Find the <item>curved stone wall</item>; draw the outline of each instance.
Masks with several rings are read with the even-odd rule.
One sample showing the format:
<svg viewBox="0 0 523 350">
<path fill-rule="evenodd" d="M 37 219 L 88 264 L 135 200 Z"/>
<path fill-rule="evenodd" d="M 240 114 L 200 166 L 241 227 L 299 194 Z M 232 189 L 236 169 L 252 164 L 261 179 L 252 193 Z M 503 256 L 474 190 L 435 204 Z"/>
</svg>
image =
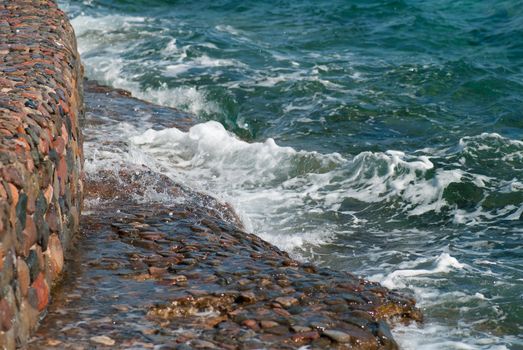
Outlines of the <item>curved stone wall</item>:
<svg viewBox="0 0 523 350">
<path fill-rule="evenodd" d="M 24 345 L 49 302 L 49 290 L 57 280 L 63 267 L 63 255 L 79 225 L 82 194 L 82 137 L 79 124 L 83 118 L 82 83 L 82 70 L 73 29 L 64 14 L 52 0 L 0 0 L 0 346 L 8 349 Z"/>
</svg>

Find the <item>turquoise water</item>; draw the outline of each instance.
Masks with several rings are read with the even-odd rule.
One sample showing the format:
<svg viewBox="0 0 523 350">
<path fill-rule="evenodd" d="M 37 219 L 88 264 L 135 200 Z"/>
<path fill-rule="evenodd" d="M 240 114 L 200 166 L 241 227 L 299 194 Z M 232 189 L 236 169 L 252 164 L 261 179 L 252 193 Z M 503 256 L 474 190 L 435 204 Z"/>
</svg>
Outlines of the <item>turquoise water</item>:
<svg viewBox="0 0 523 350">
<path fill-rule="evenodd" d="M 523 123 L 523 5 L 522 1 L 406 1 L 313 1 L 309 0 L 267 1 L 63 1 L 59 3 L 71 17 L 88 77 L 129 90 L 139 98 L 193 112 L 203 121 L 186 134 L 171 129 L 149 130 L 145 115 L 142 129 L 123 124 L 117 132 L 128 136 L 130 154 L 136 159 L 193 187 L 200 188 L 232 203 L 252 231 L 298 257 L 337 269 L 352 271 L 415 295 L 428 320 L 422 326 L 398 327 L 394 333 L 404 349 L 523 349 Z"/>
</svg>

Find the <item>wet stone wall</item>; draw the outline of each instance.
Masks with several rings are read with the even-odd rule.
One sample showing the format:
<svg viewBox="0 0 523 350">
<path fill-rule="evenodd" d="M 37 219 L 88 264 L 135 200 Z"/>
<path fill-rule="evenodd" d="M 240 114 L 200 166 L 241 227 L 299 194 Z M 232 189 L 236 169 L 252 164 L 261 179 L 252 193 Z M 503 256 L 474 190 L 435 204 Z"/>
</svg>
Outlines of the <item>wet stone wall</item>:
<svg viewBox="0 0 523 350">
<path fill-rule="evenodd" d="M 0 0 L 0 348 L 10 349 L 24 345 L 49 303 L 50 288 L 56 283 L 63 268 L 63 255 L 73 235 L 78 230 L 82 195 L 82 139 L 79 123 L 83 117 L 82 84 L 82 70 L 73 30 L 64 13 L 59 10 L 53 1 L 43 0 Z"/>
</svg>

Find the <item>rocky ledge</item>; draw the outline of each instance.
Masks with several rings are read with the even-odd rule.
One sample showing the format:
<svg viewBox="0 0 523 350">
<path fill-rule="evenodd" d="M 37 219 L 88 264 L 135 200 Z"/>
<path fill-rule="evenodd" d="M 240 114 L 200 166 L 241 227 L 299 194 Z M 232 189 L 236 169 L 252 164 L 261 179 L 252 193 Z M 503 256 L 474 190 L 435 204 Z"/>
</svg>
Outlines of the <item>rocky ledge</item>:
<svg viewBox="0 0 523 350">
<path fill-rule="evenodd" d="M 57 348 L 84 349 L 100 346 L 114 346 L 118 348 L 193 349 L 295 349 L 308 345 L 314 349 L 396 349 L 397 345 L 390 332 L 389 323 L 419 321 L 421 316 L 412 299 L 350 274 L 317 267 L 291 259 L 288 254 L 245 231 L 230 207 L 207 195 L 190 190 L 143 166 L 128 170 L 119 166 L 119 170 L 88 175 L 86 183 L 87 209 L 82 217 L 82 233 L 75 246 L 79 247 L 68 262 L 69 270 L 62 285 L 57 291 L 47 317 L 30 344 L 31 349 Z M 178 111 L 149 104 L 133 99 L 124 91 L 112 90 L 90 83 L 86 91 L 87 124 L 101 129 L 106 124 L 129 119 L 129 112 L 149 111 L 157 124 L 185 129 L 191 124 L 191 118 Z M 171 203 L 149 201 L 145 205 L 141 200 L 143 193 L 152 189 L 167 194 L 173 199 Z M 118 147 L 110 140 L 106 140 L 105 147 Z M 86 132 L 86 143 L 91 137 Z"/>
</svg>

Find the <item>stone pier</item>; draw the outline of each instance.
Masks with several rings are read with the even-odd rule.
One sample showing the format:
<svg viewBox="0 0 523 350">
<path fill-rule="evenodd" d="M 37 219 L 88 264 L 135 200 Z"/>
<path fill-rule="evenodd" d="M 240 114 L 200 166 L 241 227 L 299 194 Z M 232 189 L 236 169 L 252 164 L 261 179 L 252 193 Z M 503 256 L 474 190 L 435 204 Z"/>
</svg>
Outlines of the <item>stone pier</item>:
<svg viewBox="0 0 523 350">
<path fill-rule="evenodd" d="M 82 198 L 82 173 L 83 155 L 80 125 L 83 115 L 82 84 L 82 68 L 77 50 L 74 32 L 64 13 L 58 9 L 54 1 L 38 0 L 0 0 L 0 348 L 12 349 L 18 346 L 24 346 L 44 313 L 50 300 L 50 290 L 60 277 L 64 262 L 64 253 L 78 229 Z"/>
</svg>

